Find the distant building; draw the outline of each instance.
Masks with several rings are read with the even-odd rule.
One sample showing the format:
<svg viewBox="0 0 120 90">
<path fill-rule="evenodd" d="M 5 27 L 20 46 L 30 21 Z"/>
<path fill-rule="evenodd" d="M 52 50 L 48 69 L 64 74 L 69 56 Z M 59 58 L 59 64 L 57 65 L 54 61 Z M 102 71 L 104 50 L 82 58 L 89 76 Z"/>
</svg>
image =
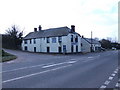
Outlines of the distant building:
<svg viewBox="0 0 120 90">
<path fill-rule="evenodd" d="M 101 46 L 100 42 L 94 39 L 86 38 L 82 37 L 81 40 L 81 48 L 82 52 L 91 52 L 91 47 L 92 45 L 92 50 L 93 52 L 100 51 L 101 51 Z"/>
<path fill-rule="evenodd" d="M 42 28 L 40 25 L 37 30 L 37 28 L 34 28 L 34 32 L 31 32 L 23 38 L 22 45 L 22 50 L 26 51 L 35 52 L 50 53 L 74 53 L 81 52 L 81 38 L 79 34 L 75 32 L 75 26 L 73 25 L 71 25 L 71 29 L 67 27 L 52 28 L 50 29 L 42 30 Z"/>
</svg>

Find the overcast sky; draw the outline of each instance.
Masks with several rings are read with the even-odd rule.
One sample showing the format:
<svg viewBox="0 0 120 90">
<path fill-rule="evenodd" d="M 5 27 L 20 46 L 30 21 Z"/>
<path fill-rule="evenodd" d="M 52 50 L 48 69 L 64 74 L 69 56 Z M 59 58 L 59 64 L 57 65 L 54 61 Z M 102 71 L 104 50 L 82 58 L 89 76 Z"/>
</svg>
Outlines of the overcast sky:
<svg viewBox="0 0 120 90">
<path fill-rule="evenodd" d="M 66 26 L 70 27 L 71 25 L 75 25 L 76 27 L 76 33 L 77 31 L 80 35 L 84 35 L 84 37 L 88 37 L 89 39 L 91 31 L 93 31 L 93 37 L 104 38 L 110 37 L 117 40 L 118 36 L 118 1 L 120 0 L 1 0 L 0 3 L 0 33 L 5 33 L 5 30 L 15 24 L 16 25 L 18 25 L 21 30 L 24 30 L 24 35 L 25 35 L 34 30 L 34 27 L 38 27 L 38 25 L 41 25 L 43 30 L 44 29 L 53 28 Z"/>
</svg>

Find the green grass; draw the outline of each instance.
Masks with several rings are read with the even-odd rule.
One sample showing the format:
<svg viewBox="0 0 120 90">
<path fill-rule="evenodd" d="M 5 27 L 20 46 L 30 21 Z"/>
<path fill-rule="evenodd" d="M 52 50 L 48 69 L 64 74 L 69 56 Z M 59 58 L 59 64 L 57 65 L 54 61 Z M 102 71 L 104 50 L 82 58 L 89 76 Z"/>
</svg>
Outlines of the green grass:
<svg viewBox="0 0 120 90">
<path fill-rule="evenodd" d="M 5 52 L 4 50 L 0 51 L 0 52 L 2 52 L 2 55 L 0 56 L 0 58 L 2 58 L 2 61 L 0 61 L 0 62 L 6 62 L 7 61 L 13 60 L 17 58 L 15 55 L 12 55 L 12 54 Z M 2 56 L 2 57 L 1 57 Z"/>
</svg>

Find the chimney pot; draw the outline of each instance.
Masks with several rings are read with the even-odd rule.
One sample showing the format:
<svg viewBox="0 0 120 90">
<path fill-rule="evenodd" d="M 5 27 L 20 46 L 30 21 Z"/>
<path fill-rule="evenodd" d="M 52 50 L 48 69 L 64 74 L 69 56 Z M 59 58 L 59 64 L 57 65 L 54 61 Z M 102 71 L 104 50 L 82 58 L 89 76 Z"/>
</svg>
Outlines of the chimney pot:
<svg viewBox="0 0 120 90">
<path fill-rule="evenodd" d="M 38 28 L 40 32 L 42 29 L 41 25 L 40 24 Z"/>
<path fill-rule="evenodd" d="M 37 32 L 37 28 L 34 28 L 34 32 Z"/>
<path fill-rule="evenodd" d="M 75 25 L 71 25 L 71 32 L 75 32 Z"/>
</svg>

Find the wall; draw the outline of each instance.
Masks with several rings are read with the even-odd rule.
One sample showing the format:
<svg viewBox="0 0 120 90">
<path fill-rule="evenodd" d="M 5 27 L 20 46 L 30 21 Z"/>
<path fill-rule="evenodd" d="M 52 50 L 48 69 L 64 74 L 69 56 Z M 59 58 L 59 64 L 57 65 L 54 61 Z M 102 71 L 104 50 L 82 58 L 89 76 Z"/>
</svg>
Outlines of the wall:
<svg viewBox="0 0 120 90">
<path fill-rule="evenodd" d="M 91 46 L 86 40 L 82 38 L 81 40 L 82 44 L 81 48 L 82 50 L 82 52 L 90 52 L 91 51 L 90 48 Z"/>
</svg>

